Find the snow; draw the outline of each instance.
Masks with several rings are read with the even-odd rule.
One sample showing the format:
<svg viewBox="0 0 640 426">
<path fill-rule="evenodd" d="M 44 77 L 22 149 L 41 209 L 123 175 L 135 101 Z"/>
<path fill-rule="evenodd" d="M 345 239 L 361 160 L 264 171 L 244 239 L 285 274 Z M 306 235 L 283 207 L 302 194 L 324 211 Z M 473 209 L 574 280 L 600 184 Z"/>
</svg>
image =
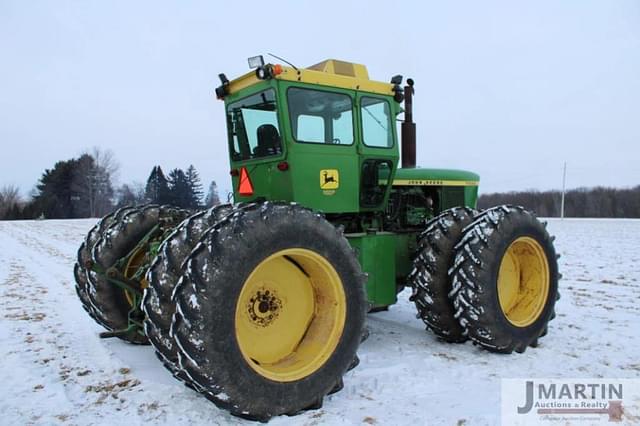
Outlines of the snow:
<svg viewBox="0 0 640 426">
<path fill-rule="evenodd" d="M 197 300 L 197 298 L 195 294 L 192 294 L 189 298 L 189 304 L 191 307 L 195 309 L 199 308 L 199 304 Z"/>
<path fill-rule="evenodd" d="M 640 220 L 549 220 L 549 231 L 557 235 L 556 244 L 560 259 L 562 297 L 557 304 L 558 315 L 538 348 L 529 348 L 524 354 L 500 355 L 490 353 L 470 344 L 444 344 L 424 330 L 423 323 L 415 318 L 415 307 L 408 301 L 409 289 L 400 294 L 400 301 L 388 311 L 367 316 L 371 335 L 360 347 L 361 364 L 345 376 L 345 389 L 325 399 L 323 408 L 292 417 L 276 417 L 270 424 L 443 424 L 497 424 L 500 419 L 500 379 L 529 377 L 640 378 Z M 117 339 L 98 339 L 101 328 L 85 313 L 75 295 L 72 270 L 77 248 L 95 220 L 0 222 L 0 356 L 3 364 L 0 384 L 2 424 L 49 424 L 108 425 L 143 424 L 181 425 L 254 424 L 229 415 L 173 378 L 156 358 L 151 347 L 129 345 Z"/>
</svg>

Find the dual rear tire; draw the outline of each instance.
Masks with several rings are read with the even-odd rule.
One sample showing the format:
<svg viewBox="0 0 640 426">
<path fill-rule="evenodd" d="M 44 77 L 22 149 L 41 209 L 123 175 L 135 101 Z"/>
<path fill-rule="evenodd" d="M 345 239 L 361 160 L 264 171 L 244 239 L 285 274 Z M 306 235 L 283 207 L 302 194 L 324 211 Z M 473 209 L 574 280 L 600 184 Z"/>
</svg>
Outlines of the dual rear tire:
<svg viewBox="0 0 640 426">
<path fill-rule="evenodd" d="M 446 341 L 459 343 L 470 339 L 488 350 L 501 353 L 524 352 L 528 346 L 536 346 L 539 338 L 546 334 L 548 322 L 555 317 L 554 305 L 558 297 L 558 269 L 553 240 L 542 223 L 530 212 L 518 206 L 498 206 L 478 214 L 466 208 L 455 208 L 444 212 L 429 222 L 419 238 L 418 250 L 410 279 L 413 289 L 412 298 L 418 310 L 418 315 L 437 336 Z"/>
<path fill-rule="evenodd" d="M 206 232 L 183 266 L 183 274 L 174 293 L 176 310 L 170 332 L 177 344 L 179 367 L 194 387 L 217 405 L 239 416 L 262 420 L 283 414 L 294 414 L 301 410 L 321 406 L 323 397 L 341 385 L 342 377 L 355 359 L 364 325 L 366 302 L 364 276 L 348 242 L 341 232 L 319 215 L 297 205 L 265 203 L 237 209 Z"/>
<path fill-rule="evenodd" d="M 232 206 L 224 205 L 198 213 L 184 220 L 186 213 L 177 209 L 155 206 L 124 209 L 106 217 L 90 232 L 79 251 L 75 272 L 78 294 L 83 306 L 95 320 L 112 332 L 130 327 L 132 311 L 141 312 L 145 329 L 130 333 L 109 333 L 133 343 L 151 343 L 164 364 L 175 376 L 219 406 L 238 416 L 265 421 L 272 417 L 320 407 L 325 396 L 342 388 L 342 375 L 357 364 L 356 352 L 363 334 L 366 310 L 365 277 L 351 247 L 341 231 L 318 214 L 295 204 L 281 203 L 257 203 Z M 145 289 L 140 306 L 133 306 L 139 301 L 114 283 L 113 276 L 125 283 L 136 279 L 138 290 Z M 150 233 L 154 235 L 153 244 L 141 243 Z M 157 225 L 164 225 L 156 235 Z"/>
</svg>

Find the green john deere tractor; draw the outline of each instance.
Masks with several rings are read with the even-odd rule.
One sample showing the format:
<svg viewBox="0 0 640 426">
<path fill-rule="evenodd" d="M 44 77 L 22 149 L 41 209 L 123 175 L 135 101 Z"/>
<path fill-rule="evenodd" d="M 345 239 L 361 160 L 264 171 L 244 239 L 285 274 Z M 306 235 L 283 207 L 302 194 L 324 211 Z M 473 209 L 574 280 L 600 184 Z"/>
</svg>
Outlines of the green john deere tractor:
<svg viewBox="0 0 640 426">
<path fill-rule="evenodd" d="M 100 335 L 142 344 L 151 343 L 162 362 L 176 377 L 234 415 L 260 420 L 321 406 L 324 396 L 341 389 L 343 373 L 359 364 L 356 352 L 366 334 L 365 313 L 389 308 L 405 285 L 411 288 L 418 315 L 440 339 L 450 342 L 472 341 L 491 351 L 509 353 L 535 346 L 553 317 L 559 276 L 553 240 L 533 214 L 517 206 L 501 206 L 482 211 L 475 210 L 479 177 L 468 171 L 415 168 L 415 125 L 412 120 L 413 80 L 395 76 L 387 83 L 370 80 L 365 66 L 331 59 L 304 69 L 264 63 L 261 56 L 249 60 L 254 70 L 230 82 L 223 74 L 215 95 L 225 103 L 229 156 L 235 204 L 221 205 L 196 213 L 169 206 L 125 207 L 106 216 L 90 231 L 79 250 L 75 273 L 77 294 L 88 313 L 108 330 Z M 395 118 L 402 113 L 402 168 Z"/>
</svg>

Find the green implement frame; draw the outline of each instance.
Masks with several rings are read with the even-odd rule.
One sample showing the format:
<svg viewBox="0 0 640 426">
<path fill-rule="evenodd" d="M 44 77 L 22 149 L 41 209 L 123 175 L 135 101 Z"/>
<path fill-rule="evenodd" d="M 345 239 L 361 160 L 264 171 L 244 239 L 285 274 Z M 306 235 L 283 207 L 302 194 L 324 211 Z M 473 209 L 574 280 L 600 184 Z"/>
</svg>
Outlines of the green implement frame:
<svg viewBox="0 0 640 426">
<path fill-rule="evenodd" d="M 116 337 L 133 333 L 137 333 L 144 336 L 143 323 L 144 313 L 141 309 L 141 302 L 143 294 L 143 284 L 144 276 L 150 265 L 150 260 L 156 257 L 160 245 L 167 235 L 160 225 L 155 225 L 138 243 L 127 255 L 116 260 L 112 266 L 105 268 L 94 262 L 89 262 L 87 268 L 127 294 L 131 308 L 127 313 L 128 325 L 125 329 L 109 331 L 100 333 L 101 338 Z M 131 273 L 126 270 L 132 258 L 139 252 L 145 253 L 145 261 L 141 264 Z"/>
</svg>

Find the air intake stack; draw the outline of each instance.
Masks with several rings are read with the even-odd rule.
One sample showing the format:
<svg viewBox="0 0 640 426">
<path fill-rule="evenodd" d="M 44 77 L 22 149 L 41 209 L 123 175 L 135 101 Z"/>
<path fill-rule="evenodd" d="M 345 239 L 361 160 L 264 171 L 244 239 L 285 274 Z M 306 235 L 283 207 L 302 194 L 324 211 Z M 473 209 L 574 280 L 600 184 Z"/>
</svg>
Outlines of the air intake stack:
<svg viewBox="0 0 640 426">
<path fill-rule="evenodd" d="M 404 88 L 404 120 L 401 126 L 402 156 L 402 168 L 415 168 L 416 164 L 416 126 L 413 121 L 412 100 L 414 92 L 413 86 L 414 82 L 411 78 L 407 79 L 407 84 Z"/>
</svg>

